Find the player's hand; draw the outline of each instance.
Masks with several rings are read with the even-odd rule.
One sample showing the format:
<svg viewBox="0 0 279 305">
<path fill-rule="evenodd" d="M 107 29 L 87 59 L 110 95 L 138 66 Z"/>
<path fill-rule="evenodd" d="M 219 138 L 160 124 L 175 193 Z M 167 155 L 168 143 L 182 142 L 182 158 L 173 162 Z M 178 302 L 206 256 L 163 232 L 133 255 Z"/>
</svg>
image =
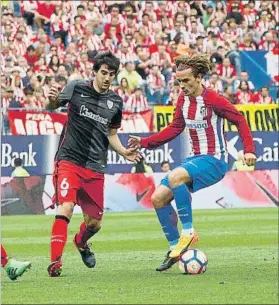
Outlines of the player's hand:
<svg viewBox="0 0 279 305">
<path fill-rule="evenodd" d="M 50 89 L 49 93 L 48 94 L 48 98 L 51 102 L 52 99 L 53 101 L 57 100 L 59 93 L 61 89 L 61 87 L 56 85 L 53 85 Z"/>
<path fill-rule="evenodd" d="M 130 134 L 128 142 L 128 147 L 131 148 L 141 148 L 141 143 L 140 145 L 141 137 L 135 136 L 131 136 Z"/>
<path fill-rule="evenodd" d="M 255 155 L 252 153 L 245 153 L 244 156 L 244 160 L 246 164 L 246 165 L 250 166 L 254 166 L 256 162 L 257 158 L 256 155 Z"/>
<path fill-rule="evenodd" d="M 137 148 L 127 148 L 125 151 L 124 155 L 123 156 L 128 160 L 135 163 L 141 162 L 140 161 L 143 157 L 139 151 L 138 152 Z"/>
</svg>

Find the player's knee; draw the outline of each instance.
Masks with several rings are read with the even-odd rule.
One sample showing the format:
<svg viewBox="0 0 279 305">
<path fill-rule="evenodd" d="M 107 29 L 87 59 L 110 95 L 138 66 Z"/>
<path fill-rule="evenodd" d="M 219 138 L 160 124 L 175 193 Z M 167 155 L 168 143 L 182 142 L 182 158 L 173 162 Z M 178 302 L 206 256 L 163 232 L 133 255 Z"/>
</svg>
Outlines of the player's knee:
<svg viewBox="0 0 279 305">
<path fill-rule="evenodd" d="M 65 203 L 58 205 L 57 211 L 57 215 L 65 216 L 66 217 L 70 220 L 72 216 L 74 207 L 75 204 L 72 202 L 65 202 Z"/>
<path fill-rule="evenodd" d="M 88 229 L 92 231 L 96 231 L 100 230 L 101 226 L 101 221 L 96 219 L 90 218 L 91 219 L 87 219 L 85 220 L 87 228 Z"/>
<path fill-rule="evenodd" d="M 154 192 L 151 197 L 151 201 L 154 207 L 155 209 L 156 207 L 156 209 L 164 206 L 163 200 L 162 199 L 160 195 L 155 192 Z"/>
<path fill-rule="evenodd" d="M 190 177 L 188 172 L 183 168 L 178 168 L 169 173 L 168 178 L 169 184 L 171 188 L 175 188 L 176 187 L 187 183 L 190 181 Z"/>
</svg>

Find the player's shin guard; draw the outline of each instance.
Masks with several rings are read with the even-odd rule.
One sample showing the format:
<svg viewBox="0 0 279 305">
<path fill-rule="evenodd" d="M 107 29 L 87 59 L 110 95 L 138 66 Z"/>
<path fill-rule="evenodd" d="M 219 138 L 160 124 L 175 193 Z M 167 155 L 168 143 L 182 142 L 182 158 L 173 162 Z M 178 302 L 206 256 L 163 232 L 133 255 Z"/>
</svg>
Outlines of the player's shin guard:
<svg viewBox="0 0 279 305">
<path fill-rule="evenodd" d="M 84 222 L 80 225 L 80 229 L 79 233 L 77 233 L 75 237 L 75 241 L 76 245 L 80 248 L 85 248 L 87 244 L 87 241 L 93 236 L 101 229 L 99 228 L 88 228 L 85 222 Z"/>
<path fill-rule="evenodd" d="M 171 249 L 173 247 L 177 244 L 179 237 L 179 232 L 177 227 L 178 217 L 177 219 L 177 214 L 171 204 L 168 204 L 167 206 L 155 209 L 157 216 L 159 220 L 164 233 L 169 243 Z"/>
<path fill-rule="evenodd" d="M 5 267 L 8 261 L 8 257 L 7 253 L 2 245 L 1 246 L 1 266 L 4 267 Z"/>
<path fill-rule="evenodd" d="M 172 189 L 174 196 L 178 213 L 179 218 L 182 224 L 182 234 L 192 238 L 194 234 L 193 224 L 192 217 L 192 206 L 191 208 L 192 197 L 189 191 L 187 185 L 183 184 Z"/>
<path fill-rule="evenodd" d="M 52 230 L 51 243 L 51 262 L 54 262 L 60 259 L 62 256 L 67 239 L 69 218 L 65 217 L 66 216 L 57 215 L 53 224 Z"/>
</svg>

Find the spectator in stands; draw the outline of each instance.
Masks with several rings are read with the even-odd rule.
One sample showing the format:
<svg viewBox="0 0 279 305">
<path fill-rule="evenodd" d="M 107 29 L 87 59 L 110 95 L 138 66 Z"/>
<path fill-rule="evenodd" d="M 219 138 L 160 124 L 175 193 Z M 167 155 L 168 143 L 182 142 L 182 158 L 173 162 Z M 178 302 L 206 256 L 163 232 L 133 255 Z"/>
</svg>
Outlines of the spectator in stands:
<svg viewBox="0 0 279 305">
<path fill-rule="evenodd" d="M 36 25 L 40 28 L 44 27 L 45 28 L 47 33 L 49 34 L 50 32 L 50 20 L 51 16 L 54 12 L 55 8 L 55 6 L 52 2 L 54 1 L 37 1 L 37 9 L 35 15 L 35 19 Z"/>
<path fill-rule="evenodd" d="M 33 28 L 34 19 L 37 9 L 38 6 L 36 1 L 20 1 L 20 4 L 24 19 L 26 20 L 27 25 L 32 27 Z"/>
<path fill-rule="evenodd" d="M 161 172 L 165 173 L 170 172 L 170 165 L 169 161 L 163 161 L 161 164 Z"/>
<path fill-rule="evenodd" d="M 143 93 L 142 89 L 140 87 L 135 89 L 135 92 L 130 95 L 126 103 L 124 103 L 124 110 L 130 112 L 140 112 L 148 110 L 148 103 L 146 98 Z"/>
<path fill-rule="evenodd" d="M 14 161 L 13 167 L 15 168 L 12 173 L 11 176 L 14 177 L 29 177 L 30 175 L 27 170 L 23 167 L 23 160 L 20 158 L 15 158 Z"/>
<path fill-rule="evenodd" d="M 150 55 L 148 51 L 148 48 L 140 48 L 140 49 L 137 54 L 138 56 L 138 58 L 135 63 L 136 63 L 136 70 L 142 78 L 144 80 L 146 80 L 148 75 L 150 71 L 150 67 L 152 66 L 152 60 L 150 59 Z"/>
<path fill-rule="evenodd" d="M 211 74 L 209 79 L 205 81 L 205 87 L 215 91 L 216 92 L 220 94 L 224 93 L 223 92 L 223 89 L 222 82 L 219 78 L 218 74 L 215 72 L 211 73 Z"/>
<path fill-rule="evenodd" d="M 172 81 L 171 80 L 170 85 L 168 103 L 166 104 L 170 105 L 174 105 L 172 106 L 176 107 L 178 97 L 181 92 L 180 85 L 179 87 L 179 82 L 176 80 Z"/>
<path fill-rule="evenodd" d="M 202 22 L 205 29 L 207 29 L 209 27 L 210 21 L 214 19 L 215 17 L 214 10 L 212 4 L 209 3 L 204 11 L 202 8 L 202 6 L 199 7 L 202 9 L 203 13 Z"/>
<path fill-rule="evenodd" d="M 0 64 L 3 73 L 1 86 L 5 105 L 8 93 L 4 89 L 13 86 L 12 107 L 20 107 L 19 101 L 26 101 L 23 88 L 28 90 L 28 99 L 37 98 L 42 101 L 41 93 L 35 89 L 43 87 L 43 97 L 46 97 L 50 83 L 57 81 L 63 85 L 67 80 L 83 78 L 90 79 L 94 55 L 98 49 L 108 49 L 121 58 L 123 66 L 114 85 L 118 88 L 122 78 L 126 78 L 131 91 L 140 86 L 147 95 L 148 103 L 175 104 L 180 89 L 173 81 L 174 58 L 180 54 L 193 54 L 197 52 L 207 52 L 212 59 L 212 75 L 205 84 L 221 93 L 215 71 L 223 79 L 221 85 L 225 85 L 224 94 L 235 104 L 233 91 L 243 81 L 248 81 L 249 89 L 254 90 L 246 71 L 241 71 L 239 50 L 252 51 L 258 49 L 275 52 L 278 47 L 278 35 L 279 23 L 278 1 L 185 1 L 162 1 L 158 2 L 144 1 L 129 2 L 125 1 L 112 2 L 104 1 L 39 1 L 20 1 L 21 13 L 17 8 L 17 2 L 8 1 L 9 6 L 3 9 L 1 38 L 2 48 Z M 264 87 L 253 99 L 259 103 L 269 103 L 269 95 Z M 152 71 L 152 65 L 157 65 L 161 76 L 157 80 Z M 158 93 L 159 98 L 153 95 L 155 89 Z M 33 107 L 40 107 L 41 102 L 36 106 L 33 102 Z M 238 79 L 234 80 L 237 74 Z M 35 18 L 38 26 L 34 22 Z"/>
<path fill-rule="evenodd" d="M 268 19 L 268 11 L 266 10 L 262 10 L 260 14 L 260 19 L 255 23 L 255 27 L 254 27 L 261 35 L 267 31 L 273 28 L 274 28 L 275 24 L 274 22 Z"/>
<path fill-rule="evenodd" d="M 13 97 L 16 101 L 20 103 L 24 96 L 23 87 L 23 83 L 20 77 L 19 72 L 17 74 L 17 70 L 14 70 L 14 72 L 11 77 L 11 86 L 13 90 Z"/>
<path fill-rule="evenodd" d="M 129 86 L 128 82 L 126 78 L 122 78 L 120 81 L 120 85 L 115 91 L 123 100 L 125 105 L 126 101 L 127 102 L 133 91 L 132 90 Z"/>
<path fill-rule="evenodd" d="M 157 65 L 153 65 L 151 69 L 151 71 L 147 79 L 147 83 L 146 92 L 148 99 L 151 103 L 160 104 L 165 104 L 167 93 L 168 93 L 166 88 L 164 87 L 166 86 L 165 79 L 158 66 Z"/>
<path fill-rule="evenodd" d="M 227 19 L 234 19 L 236 23 L 236 24 L 240 25 L 241 23 L 244 19 L 244 18 L 240 10 L 240 8 L 239 3 L 235 2 L 234 2 L 231 7 L 231 12 L 227 15 Z"/>
<path fill-rule="evenodd" d="M 6 115 L 8 107 L 9 108 L 18 108 L 20 107 L 20 103 L 14 98 L 14 94 L 13 88 L 9 86 L 10 87 L 6 87 L 1 93 L 1 107 L 3 111 L 4 115 L 5 113 Z"/>
<path fill-rule="evenodd" d="M 251 35 L 250 36 L 247 32 L 243 37 L 243 41 L 238 44 L 238 48 L 239 50 L 248 51 L 253 51 L 257 50 L 258 47 L 255 41 L 253 41 Z"/>
<path fill-rule="evenodd" d="M 225 7 L 226 5 L 224 1 L 216 1 L 215 16 L 216 19 L 218 23 L 218 25 L 221 25 L 225 20 L 227 16 L 226 12 L 225 11 Z"/>
<path fill-rule="evenodd" d="M 33 110 L 37 108 L 42 109 L 42 105 L 40 105 L 36 99 L 35 95 L 34 97 L 34 92 L 35 90 L 30 89 L 32 88 L 25 88 L 24 91 L 24 97 L 21 101 L 20 106 L 22 108 L 28 109 L 32 109 Z"/>
<path fill-rule="evenodd" d="M 219 65 L 219 66 L 217 69 L 217 74 L 218 74 L 220 79 L 222 80 L 223 84 L 224 87 L 230 85 L 234 86 L 233 85 L 234 81 L 236 78 L 236 72 L 235 68 L 231 63 L 230 59 L 228 58 L 224 58 L 223 63 Z"/>
<path fill-rule="evenodd" d="M 271 51 L 278 47 L 278 41 L 274 40 L 273 35 L 273 34 L 270 30 L 263 35 L 262 39 L 259 43 L 259 50 Z"/>
<path fill-rule="evenodd" d="M 228 87 L 227 85 L 224 89 L 224 91 L 223 96 L 229 100 L 232 104 L 237 104 L 237 101 L 235 95 L 233 93 L 233 88 L 230 84 Z"/>
<path fill-rule="evenodd" d="M 167 51 L 166 47 L 167 46 L 163 44 L 158 46 L 158 52 L 154 52 L 151 56 L 151 60 L 153 65 L 157 65 L 165 79 L 166 83 L 170 80 L 172 71 L 172 65 L 170 56 Z"/>
<path fill-rule="evenodd" d="M 238 88 L 235 93 L 236 101 L 237 104 L 249 104 L 253 103 L 254 99 L 254 96 L 252 92 L 249 88 L 249 86 L 248 81 L 241 81 Z"/>
<path fill-rule="evenodd" d="M 135 70 L 135 66 L 134 62 L 128 61 L 126 62 L 125 63 L 125 68 L 118 74 L 117 79 L 118 83 L 120 83 L 120 81 L 122 78 L 126 78 L 128 81 L 129 87 L 133 90 L 143 85 L 143 81 L 141 77 Z"/>
<path fill-rule="evenodd" d="M 210 59 L 213 64 L 217 64 L 218 66 L 223 63 L 223 62 L 225 51 L 223 46 L 219 46 L 218 48 L 217 46 L 217 51 L 213 53 L 210 57 Z"/>
<path fill-rule="evenodd" d="M 269 88 L 264 86 L 265 87 L 262 87 L 260 92 L 258 92 L 254 95 L 253 102 L 257 104 L 273 104 L 274 102 L 274 101 L 271 95 L 269 95 Z"/>
<path fill-rule="evenodd" d="M 242 70 L 239 78 L 235 80 L 235 85 L 234 83 L 235 88 L 238 88 L 240 84 L 241 81 L 247 81 L 249 86 L 249 90 L 254 91 L 255 89 L 255 87 L 252 81 L 250 80 L 249 79 L 249 74 L 247 70 Z"/>
<path fill-rule="evenodd" d="M 27 51 L 24 56 L 27 61 L 28 65 L 30 66 L 34 66 L 34 65 L 38 60 L 38 56 L 35 51 L 35 47 L 34 49 L 33 45 L 31 45 L 27 47 L 26 51 Z"/>
</svg>

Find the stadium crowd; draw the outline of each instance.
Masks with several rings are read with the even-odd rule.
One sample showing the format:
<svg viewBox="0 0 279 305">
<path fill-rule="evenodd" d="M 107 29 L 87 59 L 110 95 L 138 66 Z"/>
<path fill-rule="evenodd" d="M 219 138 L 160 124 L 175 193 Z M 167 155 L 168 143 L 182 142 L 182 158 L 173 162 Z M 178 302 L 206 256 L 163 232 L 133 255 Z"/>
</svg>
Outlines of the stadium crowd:
<svg viewBox="0 0 279 305">
<path fill-rule="evenodd" d="M 55 83 L 64 86 L 69 80 L 81 78 L 91 79 L 94 56 L 97 51 L 109 49 L 121 58 L 121 68 L 113 88 L 123 98 L 125 110 L 135 112 L 142 111 L 153 105 L 175 104 L 180 88 L 174 79 L 174 58 L 180 54 L 192 54 L 196 52 L 208 53 L 211 59 L 213 68 L 212 73 L 205 81 L 204 85 L 224 95 L 236 104 L 258 103 L 263 104 L 274 103 L 267 87 L 255 89 L 247 71 L 241 70 L 239 50 L 271 50 L 278 49 L 278 32 L 279 17 L 277 1 L 133 1 L 30 1 L 17 0 L 13 1 L 2 1 L 1 52 L 1 98 L 3 113 L 8 108 L 44 109 L 50 86 Z"/>
</svg>

